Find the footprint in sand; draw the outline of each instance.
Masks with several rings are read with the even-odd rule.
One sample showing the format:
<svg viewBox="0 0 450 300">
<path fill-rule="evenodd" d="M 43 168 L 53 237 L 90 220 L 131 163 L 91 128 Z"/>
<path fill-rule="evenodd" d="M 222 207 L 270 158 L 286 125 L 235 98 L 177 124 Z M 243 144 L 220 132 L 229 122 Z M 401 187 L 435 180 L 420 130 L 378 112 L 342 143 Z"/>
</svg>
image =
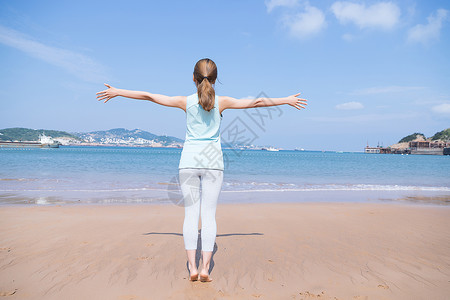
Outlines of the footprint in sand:
<svg viewBox="0 0 450 300">
<path fill-rule="evenodd" d="M 0 292 L 0 296 L 10 296 L 15 294 L 18 289 L 17 288 L 12 291 Z"/>
<path fill-rule="evenodd" d="M 389 286 L 380 284 L 380 285 L 377 286 L 380 287 L 378 288 L 389 289 Z"/>
<path fill-rule="evenodd" d="M 319 294 L 315 294 L 308 292 L 310 291 L 306 291 L 304 292 L 300 292 L 299 294 L 304 297 L 305 297 L 307 298 L 303 298 L 301 299 L 317 298 L 321 298 L 325 296 L 325 292 L 323 291 Z"/>
<path fill-rule="evenodd" d="M 258 298 L 262 296 L 262 294 L 252 294 L 253 297 Z"/>
<path fill-rule="evenodd" d="M 142 256 L 137 258 L 139 260 L 148 260 L 153 259 L 147 256 Z"/>
</svg>

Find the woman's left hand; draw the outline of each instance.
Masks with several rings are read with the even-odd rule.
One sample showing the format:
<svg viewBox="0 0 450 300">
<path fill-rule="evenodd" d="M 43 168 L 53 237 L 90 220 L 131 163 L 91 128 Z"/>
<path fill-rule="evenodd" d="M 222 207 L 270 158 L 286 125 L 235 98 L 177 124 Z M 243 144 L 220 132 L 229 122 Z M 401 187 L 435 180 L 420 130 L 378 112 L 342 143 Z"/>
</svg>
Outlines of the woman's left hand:
<svg viewBox="0 0 450 300">
<path fill-rule="evenodd" d="M 104 100 L 104 104 L 105 103 L 111 99 L 119 95 L 118 91 L 119 90 L 105 83 L 105 86 L 109 88 L 107 89 L 96 93 L 98 101 Z"/>
<path fill-rule="evenodd" d="M 287 104 L 288 104 L 300 110 L 303 108 L 304 109 L 307 104 L 307 100 L 305 99 L 299 98 L 300 93 L 297 93 L 297 94 L 287 97 Z"/>
</svg>

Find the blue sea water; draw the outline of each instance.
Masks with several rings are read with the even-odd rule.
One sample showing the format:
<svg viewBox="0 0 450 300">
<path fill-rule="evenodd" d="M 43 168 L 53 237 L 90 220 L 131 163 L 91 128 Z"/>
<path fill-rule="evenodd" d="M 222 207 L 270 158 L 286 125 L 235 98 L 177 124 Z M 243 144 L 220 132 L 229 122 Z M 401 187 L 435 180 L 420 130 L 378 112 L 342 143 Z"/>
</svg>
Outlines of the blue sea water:
<svg viewBox="0 0 450 300">
<path fill-rule="evenodd" d="M 302 151 L 288 151 L 240 150 L 224 149 L 225 166 L 223 187 L 219 200 L 224 203 L 249 202 L 312 201 L 358 201 L 362 202 L 407 199 L 437 199 L 446 205 L 450 197 L 450 156 L 396 155 Z M 106 203 L 178 203 L 180 196 L 178 185 L 178 165 L 182 149 L 165 148 L 121 147 L 63 147 L 56 149 L 0 149 L 0 204 Z"/>
</svg>

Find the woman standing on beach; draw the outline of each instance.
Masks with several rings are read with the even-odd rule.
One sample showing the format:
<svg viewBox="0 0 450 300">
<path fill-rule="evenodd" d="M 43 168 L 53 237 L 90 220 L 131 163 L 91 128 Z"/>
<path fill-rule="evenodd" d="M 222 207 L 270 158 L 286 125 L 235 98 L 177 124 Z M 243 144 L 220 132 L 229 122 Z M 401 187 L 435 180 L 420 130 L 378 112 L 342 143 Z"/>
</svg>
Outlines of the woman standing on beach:
<svg viewBox="0 0 450 300">
<path fill-rule="evenodd" d="M 185 216 L 183 227 L 183 234 L 185 247 L 187 254 L 190 276 L 191 281 L 199 280 L 207 282 L 212 280 L 209 276 L 209 267 L 215 242 L 217 228 L 215 218 L 217 202 L 222 185 L 224 168 L 219 129 L 222 117 L 222 112 L 226 109 L 240 109 L 283 105 L 288 104 L 298 109 L 305 108 L 306 100 L 298 98 L 299 94 L 281 98 L 275 98 L 237 99 L 225 96 L 216 96 L 214 86 L 217 76 L 217 68 L 215 63 L 210 59 L 205 58 L 198 61 L 194 67 L 193 80 L 197 88 L 197 92 L 189 96 L 177 96 L 171 97 L 163 95 L 114 88 L 107 84 L 108 89 L 97 93 L 98 100 L 104 100 L 104 103 L 117 96 L 150 101 L 166 106 L 180 108 L 186 112 L 187 128 L 186 137 L 179 165 L 179 180 L 184 202 Z M 201 230 L 202 262 L 201 270 L 199 273 L 195 260 L 198 236 L 198 225 L 200 214 L 202 226 Z"/>
</svg>

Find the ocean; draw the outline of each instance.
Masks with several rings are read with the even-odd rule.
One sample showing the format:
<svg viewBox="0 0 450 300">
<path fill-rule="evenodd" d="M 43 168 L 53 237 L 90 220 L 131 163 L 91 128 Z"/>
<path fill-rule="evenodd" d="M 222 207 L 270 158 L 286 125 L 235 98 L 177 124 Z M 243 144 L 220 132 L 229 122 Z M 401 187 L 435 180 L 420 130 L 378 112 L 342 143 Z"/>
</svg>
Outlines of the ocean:
<svg viewBox="0 0 450 300">
<path fill-rule="evenodd" d="M 275 151 L 224 149 L 225 170 L 222 191 L 219 198 L 219 203 L 298 202 L 306 201 L 345 202 L 393 202 L 404 201 L 429 204 L 446 205 L 450 203 L 450 156 L 396 155 L 310 151 L 293 151 L 285 150 Z M 0 205 L 92 204 L 163 203 L 180 205 L 181 195 L 178 182 L 178 165 L 182 149 L 170 148 L 62 146 L 56 149 L 0 149 Z"/>
</svg>

